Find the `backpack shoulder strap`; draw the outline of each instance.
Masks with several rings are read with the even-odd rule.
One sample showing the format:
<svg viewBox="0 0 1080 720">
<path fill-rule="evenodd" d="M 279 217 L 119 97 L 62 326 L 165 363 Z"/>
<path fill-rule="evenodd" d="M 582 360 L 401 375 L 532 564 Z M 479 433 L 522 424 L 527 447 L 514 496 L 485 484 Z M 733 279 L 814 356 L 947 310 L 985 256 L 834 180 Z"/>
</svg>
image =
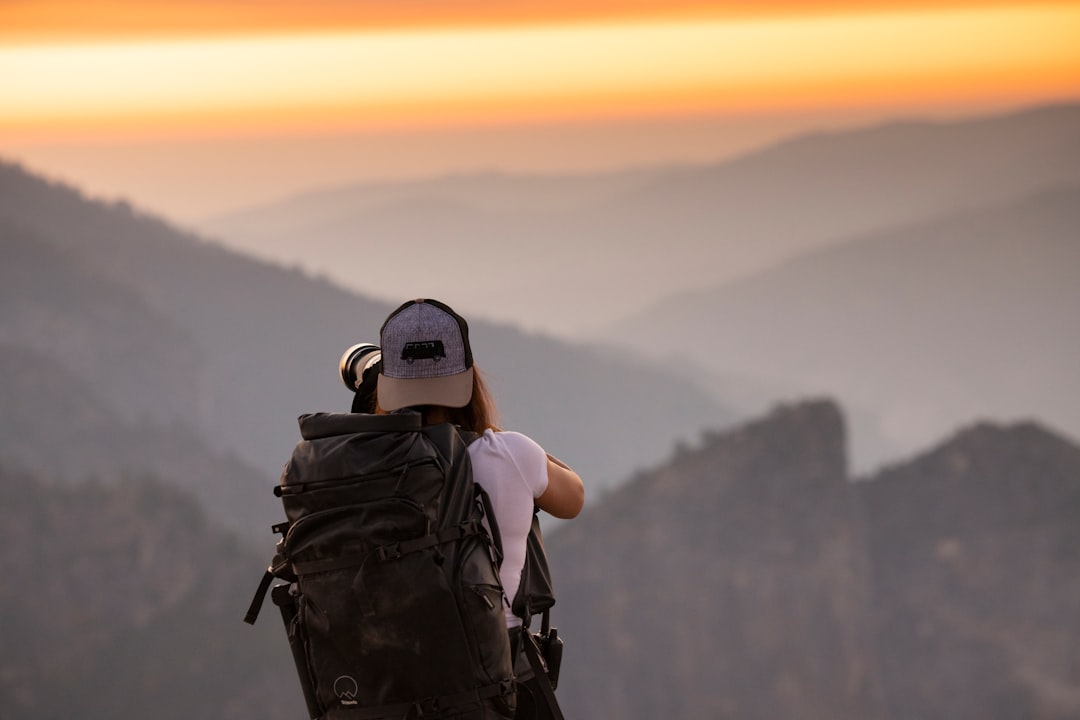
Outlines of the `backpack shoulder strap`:
<svg viewBox="0 0 1080 720">
<path fill-rule="evenodd" d="M 487 520 L 489 530 L 495 554 L 497 566 L 501 569 L 503 557 L 503 546 L 499 527 L 489 495 L 479 484 L 474 483 L 475 491 L 484 511 L 484 515 Z M 473 431 L 456 428 L 459 435 L 467 447 L 479 439 L 480 435 Z"/>
</svg>

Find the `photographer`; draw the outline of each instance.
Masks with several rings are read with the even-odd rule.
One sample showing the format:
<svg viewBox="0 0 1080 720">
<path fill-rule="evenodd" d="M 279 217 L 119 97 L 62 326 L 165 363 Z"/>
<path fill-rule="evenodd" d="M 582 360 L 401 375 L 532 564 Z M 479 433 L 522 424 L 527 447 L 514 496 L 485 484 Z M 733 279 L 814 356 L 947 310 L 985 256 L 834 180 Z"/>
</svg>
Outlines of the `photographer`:
<svg viewBox="0 0 1080 720">
<path fill-rule="evenodd" d="M 578 474 L 542 449 L 537 443 L 523 434 L 502 430 L 497 426 L 495 404 L 473 360 L 466 321 L 443 303 L 421 298 L 404 303 L 387 318 L 380 331 L 380 349 L 370 344 L 353 346 L 342 357 L 341 372 L 346 385 L 356 390 L 352 411 L 386 413 L 407 407 L 422 412 L 424 425 L 449 422 L 479 437 L 468 446 L 474 480 L 489 495 L 504 550 L 500 576 L 507 598 L 515 598 L 526 561 L 527 543 L 536 507 L 556 517 L 566 519 L 576 517 L 584 504 L 584 486 Z M 562 717 L 557 707 L 552 709 L 526 667 L 519 677 L 517 718 Z M 523 621 L 508 606 L 505 619 L 515 648 L 521 648 Z"/>
</svg>

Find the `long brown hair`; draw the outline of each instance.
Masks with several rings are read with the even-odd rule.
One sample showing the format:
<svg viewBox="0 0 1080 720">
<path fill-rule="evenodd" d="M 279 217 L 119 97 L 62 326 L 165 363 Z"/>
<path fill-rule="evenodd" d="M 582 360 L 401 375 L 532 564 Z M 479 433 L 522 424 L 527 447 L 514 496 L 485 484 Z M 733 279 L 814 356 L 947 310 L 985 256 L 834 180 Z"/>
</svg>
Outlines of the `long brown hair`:
<svg viewBox="0 0 1080 720">
<path fill-rule="evenodd" d="M 478 368 L 474 364 L 472 395 L 469 403 L 461 408 L 427 405 L 413 408 L 423 413 L 426 423 L 429 417 L 437 412 L 447 421 L 464 429 L 481 434 L 487 430 L 500 431 L 497 422 L 497 410 L 492 396 Z M 382 407 L 378 405 L 376 388 L 376 414 L 386 414 Z"/>
</svg>

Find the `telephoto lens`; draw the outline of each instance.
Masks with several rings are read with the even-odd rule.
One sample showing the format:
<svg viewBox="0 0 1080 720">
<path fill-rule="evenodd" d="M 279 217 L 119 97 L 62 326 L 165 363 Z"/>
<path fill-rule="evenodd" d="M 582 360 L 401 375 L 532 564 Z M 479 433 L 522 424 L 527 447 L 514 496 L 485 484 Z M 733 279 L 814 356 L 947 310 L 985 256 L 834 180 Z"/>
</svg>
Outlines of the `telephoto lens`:
<svg viewBox="0 0 1080 720">
<path fill-rule="evenodd" d="M 355 391 L 359 390 L 365 374 L 381 360 L 381 349 L 376 345 L 369 343 L 359 343 L 348 348 L 340 358 L 340 375 L 343 382 L 350 391 Z"/>
</svg>

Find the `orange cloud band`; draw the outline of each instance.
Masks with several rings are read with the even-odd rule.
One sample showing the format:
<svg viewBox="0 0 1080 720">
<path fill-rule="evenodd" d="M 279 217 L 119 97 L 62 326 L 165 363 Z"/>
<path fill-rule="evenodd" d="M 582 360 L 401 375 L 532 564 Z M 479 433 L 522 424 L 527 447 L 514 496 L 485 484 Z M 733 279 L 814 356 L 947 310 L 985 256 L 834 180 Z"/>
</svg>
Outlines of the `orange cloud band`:
<svg viewBox="0 0 1080 720">
<path fill-rule="evenodd" d="M 345 129 L 643 115 L 654 115 L 907 102 L 1028 99 L 1080 95 L 1080 7 L 1054 4 L 960 11 L 832 16 L 795 20 L 628 22 L 558 26 L 365 33 L 331 33 L 104 44 L 46 44 L 0 48 L 0 130 L 23 139 L 143 134 L 157 135 Z"/>
<path fill-rule="evenodd" d="M 785 18 L 882 12 L 892 13 L 965 8 L 990 8 L 1007 4 L 1008 0 L 879 0 L 871 4 L 857 0 L 757 0 L 752 3 L 733 0 L 519 0 L 493 3 L 488 0 L 444 0 L 428 3 L 387 2 L 383 0 L 262 0 L 257 3 L 232 3 L 210 0 L 8 0 L 0 4 L 0 38 L 25 41 L 65 40 L 70 41 L 104 41 L 263 34 L 481 27 L 642 20 Z"/>
</svg>

